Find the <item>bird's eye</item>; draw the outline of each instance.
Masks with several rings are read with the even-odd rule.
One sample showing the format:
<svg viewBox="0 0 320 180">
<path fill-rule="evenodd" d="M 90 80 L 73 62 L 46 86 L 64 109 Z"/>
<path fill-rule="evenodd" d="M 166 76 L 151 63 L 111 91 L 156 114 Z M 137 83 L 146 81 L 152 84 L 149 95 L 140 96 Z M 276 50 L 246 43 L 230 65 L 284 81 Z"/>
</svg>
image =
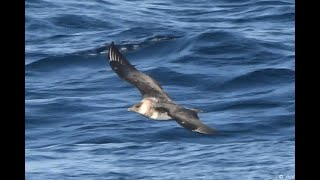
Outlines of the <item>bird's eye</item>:
<svg viewBox="0 0 320 180">
<path fill-rule="evenodd" d="M 137 108 L 140 108 L 142 104 L 143 103 L 139 103 L 138 105 L 137 103 L 135 107 Z"/>
</svg>

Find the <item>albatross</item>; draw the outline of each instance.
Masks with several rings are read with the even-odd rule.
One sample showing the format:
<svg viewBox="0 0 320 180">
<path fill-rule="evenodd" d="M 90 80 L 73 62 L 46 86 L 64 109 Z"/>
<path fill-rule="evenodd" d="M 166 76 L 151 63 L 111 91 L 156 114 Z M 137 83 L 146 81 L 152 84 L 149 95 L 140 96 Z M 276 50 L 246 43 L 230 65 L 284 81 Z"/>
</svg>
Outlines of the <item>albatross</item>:
<svg viewBox="0 0 320 180">
<path fill-rule="evenodd" d="M 120 53 L 112 41 L 108 51 L 109 63 L 112 69 L 119 77 L 133 85 L 139 90 L 142 96 L 142 100 L 131 107 L 127 109 L 154 120 L 174 120 L 180 125 L 185 128 L 194 132 L 205 134 L 213 134 L 217 131 L 201 122 L 197 114 L 199 110 L 184 107 L 175 103 L 163 89 L 158 82 L 151 77 L 142 72 L 138 70 L 127 60 L 125 56 Z"/>
</svg>

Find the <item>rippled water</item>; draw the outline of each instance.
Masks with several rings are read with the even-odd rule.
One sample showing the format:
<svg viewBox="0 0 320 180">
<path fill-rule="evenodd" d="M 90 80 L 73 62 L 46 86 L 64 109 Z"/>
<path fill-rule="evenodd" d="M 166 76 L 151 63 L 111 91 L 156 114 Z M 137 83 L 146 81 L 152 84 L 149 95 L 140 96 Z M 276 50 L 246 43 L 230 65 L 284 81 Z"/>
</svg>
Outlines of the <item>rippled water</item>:
<svg viewBox="0 0 320 180">
<path fill-rule="evenodd" d="M 25 102 L 26 120 L 26 179 L 33 179 L 284 179 L 294 179 L 295 120 L 294 89 L 295 78 L 294 25 L 294 1 L 271 1 L 253 0 L 231 1 L 227 0 L 211 1 L 141 1 L 107 0 L 85 1 L 79 0 L 60 1 L 26 0 L 26 58 L 25 62 L 26 90 Z M 141 99 L 140 93 L 134 87 L 122 80 L 111 70 L 106 57 L 107 49 L 111 41 L 115 41 L 119 48 L 136 68 L 152 76 L 159 82 L 174 101 L 187 107 L 198 108 L 204 111 L 198 115 L 203 122 L 219 131 L 218 135 L 210 136 L 194 133 L 183 128 L 174 121 L 154 121 L 132 112 L 127 112 L 127 108 Z"/>
</svg>

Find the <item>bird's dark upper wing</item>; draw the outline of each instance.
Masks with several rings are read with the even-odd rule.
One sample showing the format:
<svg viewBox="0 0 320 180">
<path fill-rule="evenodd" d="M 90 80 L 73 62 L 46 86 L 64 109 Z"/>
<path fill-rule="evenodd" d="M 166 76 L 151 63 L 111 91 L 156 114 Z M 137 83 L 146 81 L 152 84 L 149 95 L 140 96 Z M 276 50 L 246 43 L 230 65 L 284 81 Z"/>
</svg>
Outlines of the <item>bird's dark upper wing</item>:
<svg viewBox="0 0 320 180">
<path fill-rule="evenodd" d="M 170 97 L 165 93 L 160 85 L 154 79 L 147 75 L 139 71 L 131 64 L 129 62 L 119 51 L 116 47 L 113 42 L 112 42 L 109 48 L 108 56 L 110 65 L 114 72 L 115 72 L 122 78 L 137 87 L 141 93 L 143 97 L 143 98 L 148 97 L 158 97 L 162 98 L 167 101 L 171 102 L 172 101 Z"/>
<path fill-rule="evenodd" d="M 199 133 L 206 134 L 214 134 L 216 131 L 201 122 L 196 112 L 192 110 L 184 108 L 180 106 L 173 103 L 155 103 L 154 108 L 158 110 L 166 111 L 171 118 L 175 120 L 180 125 L 185 128 Z"/>
</svg>

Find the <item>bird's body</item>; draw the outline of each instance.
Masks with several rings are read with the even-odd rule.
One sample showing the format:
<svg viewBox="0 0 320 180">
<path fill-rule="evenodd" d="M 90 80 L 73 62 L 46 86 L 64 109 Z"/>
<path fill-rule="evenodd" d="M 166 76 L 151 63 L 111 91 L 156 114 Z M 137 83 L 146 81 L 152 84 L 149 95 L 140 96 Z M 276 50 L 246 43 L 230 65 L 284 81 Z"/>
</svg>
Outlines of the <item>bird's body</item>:
<svg viewBox="0 0 320 180">
<path fill-rule="evenodd" d="M 179 124 L 185 128 L 197 132 L 205 134 L 213 134 L 215 130 L 207 126 L 200 121 L 196 111 L 198 110 L 185 108 L 181 106 L 176 104 L 162 88 L 159 83 L 149 76 L 139 71 L 132 65 L 129 62 L 118 50 L 112 41 L 109 49 L 108 56 L 110 65 L 114 72 L 116 72 L 120 77 L 133 85 L 137 87 L 142 95 L 142 100 L 138 103 L 129 108 L 128 107 L 128 111 L 133 111 L 151 119 L 158 120 L 169 120 L 174 119 Z"/>
<path fill-rule="evenodd" d="M 148 98 L 141 99 L 143 100 L 139 103 L 130 108 L 128 108 L 128 111 L 134 111 L 138 113 L 151 119 L 158 120 L 170 120 L 172 119 L 168 114 L 166 111 L 162 111 L 154 108 L 158 100 L 157 98 L 152 98 L 146 97 Z"/>
</svg>

